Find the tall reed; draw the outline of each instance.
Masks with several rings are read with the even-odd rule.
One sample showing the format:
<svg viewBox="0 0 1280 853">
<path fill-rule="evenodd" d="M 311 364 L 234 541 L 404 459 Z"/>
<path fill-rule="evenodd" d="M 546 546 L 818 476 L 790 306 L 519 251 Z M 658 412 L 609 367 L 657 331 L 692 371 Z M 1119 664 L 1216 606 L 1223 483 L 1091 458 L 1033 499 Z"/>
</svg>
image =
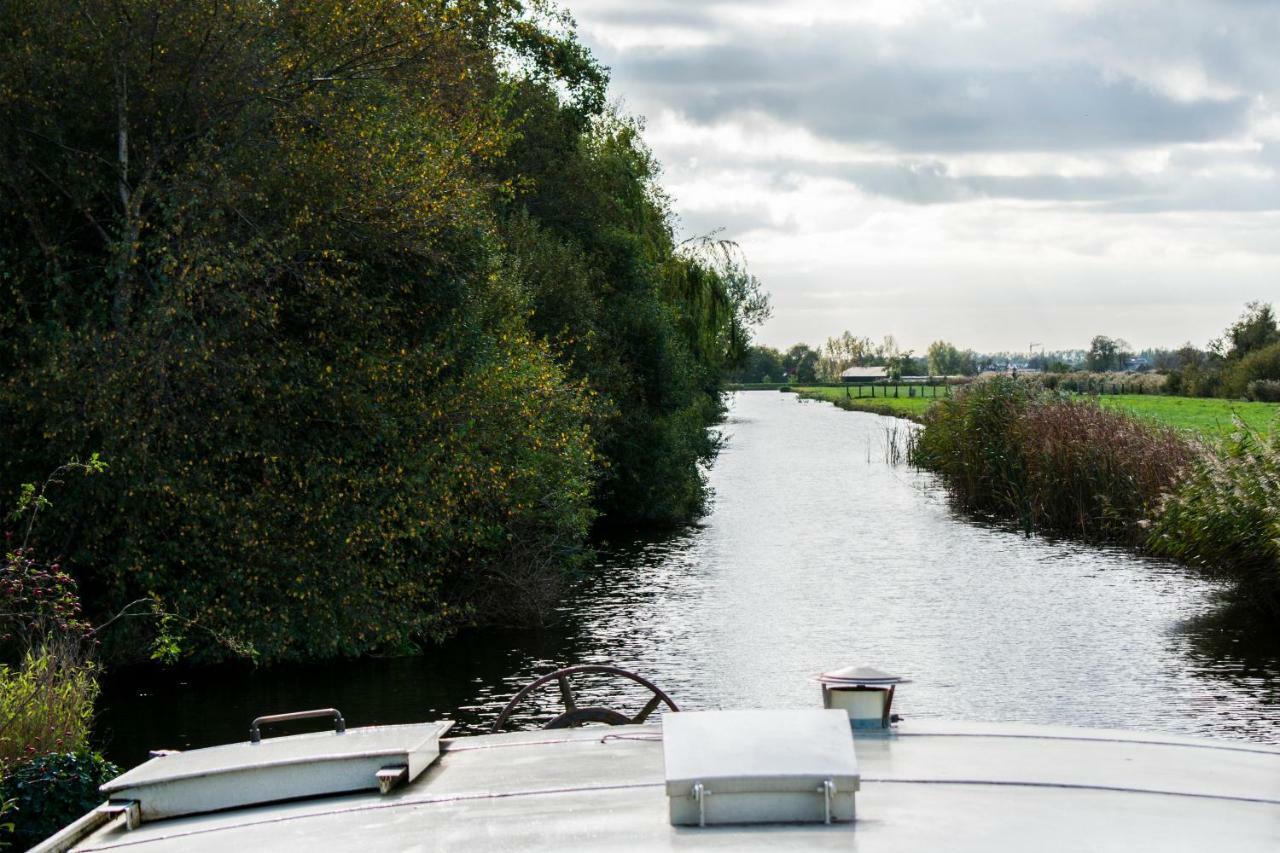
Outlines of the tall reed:
<svg viewBox="0 0 1280 853">
<path fill-rule="evenodd" d="M 1196 460 L 1182 485 L 1163 502 L 1147 543 L 1151 550 L 1201 567 L 1214 574 L 1234 581 L 1259 606 L 1280 614 L 1280 427 L 1273 428 L 1269 437 L 1259 436 L 1242 427 L 1227 442 Z"/>
<path fill-rule="evenodd" d="M 911 456 L 914 463 L 939 474 L 959 504 L 969 510 L 1016 520 L 1025 530 L 1063 533 L 1094 541 L 1140 542 L 1145 536 L 1144 523 L 1189 465 L 1195 451 L 1175 430 L 1104 409 L 1092 401 L 1066 398 L 1039 391 L 1028 384 L 1002 376 L 976 382 L 952 400 L 941 401 L 924 415 L 924 427 L 915 438 Z"/>
</svg>

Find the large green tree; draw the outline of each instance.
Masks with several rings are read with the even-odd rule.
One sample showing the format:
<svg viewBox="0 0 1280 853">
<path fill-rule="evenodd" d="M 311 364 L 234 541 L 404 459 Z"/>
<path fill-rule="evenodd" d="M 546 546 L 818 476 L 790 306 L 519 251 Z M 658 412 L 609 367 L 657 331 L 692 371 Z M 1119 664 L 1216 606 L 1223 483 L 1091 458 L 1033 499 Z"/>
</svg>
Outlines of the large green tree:
<svg viewBox="0 0 1280 853">
<path fill-rule="evenodd" d="M 696 512 L 704 493 L 697 466 L 715 449 L 705 427 L 719 414 L 719 371 L 745 342 L 744 320 L 759 292 L 740 267 L 676 246 L 651 161 L 630 124 L 602 113 L 605 76 L 552 9 L 502 0 L 216 2 L 212 0 L 12 0 L 0 20 L 0 487 L 9 490 L 57 461 L 99 450 L 111 471 L 57 510 L 59 537 L 44 544 L 70 556 L 98 612 L 150 595 L 189 627 L 198 652 L 219 653 L 199 638 L 226 637 L 270 660 L 410 647 L 471 621 L 538 619 L 584 553 L 585 536 L 600 507 L 625 516 L 670 520 Z"/>
</svg>

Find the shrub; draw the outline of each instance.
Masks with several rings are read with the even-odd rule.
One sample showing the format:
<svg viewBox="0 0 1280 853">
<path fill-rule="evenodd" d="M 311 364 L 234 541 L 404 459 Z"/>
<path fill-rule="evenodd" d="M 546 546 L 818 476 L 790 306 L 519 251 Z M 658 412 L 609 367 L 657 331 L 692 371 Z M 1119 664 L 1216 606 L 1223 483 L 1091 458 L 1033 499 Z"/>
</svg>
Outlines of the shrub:
<svg viewBox="0 0 1280 853">
<path fill-rule="evenodd" d="M 1252 383 L 1260 381 L 1269 382 L 1280 382 L 1280 341 L 1250 352 L 1227 369 L 1224 376 L 1224 389 L 1227 395 L 1233 397 L 1245 396 L 1250 391 Z"/>
<path fill-rule="evenodd" d="M 914 437 L 910 455 L 916 465 L 938 472 L 962 508 L 1017 520 L 1024 529 L 1068 533 L 1092 540 L 1135 541 L 1141 536 L 1141 524 L 1191 459 L 1192 450 L 1176 431 L 1100 407 L 1092 401 L 1066 399 L 1035 391 L 1026 383 L 1000 376 L 973 384 L 952 400 L 940 401 L 924 414 L 924 428 Z"/>
<path fill-rule="evenodd" d="M 1274 380 L 1253 380 L 1248 387 L 1248 395 L 1251 400 L 1261 402 L 1280 402 L 1280 381 Z"/>
<path fill-rule="evenodd" d="M 7 549 L 0 567 L 0 661 L 0 771 L 39 752 L 83 749 L 86 743 L 97 691 L 96 668 L 89 657 L 93 647 L 90 626 L 82 619 L 77 584 L 58 562 L 44 562 L 26 543 Z M 45 492 L 66 472 L 81 465 L 73 463 L 60 467 L 39 489 L 33 484 L 24 488 L 14 518 L 24 520 L 27 535 L 41 509 L 51 506 Z M 87 470 L 99 472 L 105 468 L 95 458 Z"/>
<path fill-rule="evenodd" d="M 0 768 L 9 767 L 35 754 L 53 751 L 79 751 L 87 745 L 98 686 L 95 667 L 82 659 L 71 649 L 65 647 L 56 651 L 47 649 L 30 653 L 16 666 L 0 664 Z"/>
<path fill-rule="evenodd" d="M 98 787 L 118 775 L 121 770 L 96 752 L 79 751 L 52 753 L 36 757 L 15 767 L 3 778 L 1 797 L 14 800 L 14 809 L 5 816 L 14 823 L 13 840 L 19 849 L 27 849 L 78 818 L 102 802 Z"/>
<path fill-rule="evenodd" d="M 1164 500 L 1147 542 L 1150 549 L 1158 554 L 1174 557 L 1236 582 L 1255 602 L 1272 611 L 1280 611 L 1280 430 L 1274 430 L 1269 438 L 1262 438 L 1241 428 L 1229 441 L 1197 460 L 1182 485 Z"/>
</svg>

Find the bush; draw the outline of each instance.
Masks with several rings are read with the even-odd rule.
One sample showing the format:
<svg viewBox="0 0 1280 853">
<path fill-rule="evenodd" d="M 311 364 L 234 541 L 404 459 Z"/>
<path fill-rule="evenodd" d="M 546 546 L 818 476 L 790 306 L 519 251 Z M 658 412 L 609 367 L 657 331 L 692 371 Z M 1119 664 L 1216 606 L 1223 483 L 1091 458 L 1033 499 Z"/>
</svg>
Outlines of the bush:
<svg viewBox="0 0 1280 853">
<path fill-rule="evenodd" d="M 120 769 L 96 753 L 84 751 L 45 754 L 27 761 L 11 769 L 4 777 L 0 797 L 14 800 L 14 809 L 6 815 L 14 824 L 13 841 L 21 851 L 38 843 L 100 804 L 104 800 L 97 788 L 120 773 Z"/>
<path fill-rule="evenodd" d="M 1280 341 L 1249 353 L 1226 369 L 1224 377 L 1224 389 L 1228 397 L 1244 397 L 1250 390 L 1253 382 L 1280 382 Z"/>
<path fill-rule="evenodd" d="M 1164 501 L 1147 543 L 1152 552 L 1179 559 L 1236 582 L 1252 601 L 1273 612 L 1280 612 L 1280 430 L 1274 430 L 1268 440 L 1242 429 L 1227 442 L 1195 462 L 1183 484 Z"/>
<path fill-rule="evenodd" d="M 98 691 L 95 668 L 68 650 L 58 652 L 44 650 L 28 654 L 18 666 L 0 665 L 0 768 L 10 766 L 32 755 L 49 751 L 78 751 L 87 745 L 94 704 Z"/>
<path fill-rule="evenodd" d="M 938 473 L 963 508 L 1017 520 L 1024 529 L 1065 533 L 1091 540 L 1136 542 L 1142 535 L 1142 524 L 1191 459 L 1192 450 L 1176 431 L 1118 412 L 1102 409 L 1094 401 L 1066 399 L 1036 391 L 1027 384 L 1004 376 L 977 382 L 951 400 L 939 401 L 924 414 L 924 428 L 914 437 L 910 455 L 914 463 Z"/>
<path fill-rule="evenodd" d="M 1280 402 L 1280 381 L 1274 380 L 1254 380 L 1248 384 L 1248 395 L 1251 400 L 1259 402 Z"/>
</svg>

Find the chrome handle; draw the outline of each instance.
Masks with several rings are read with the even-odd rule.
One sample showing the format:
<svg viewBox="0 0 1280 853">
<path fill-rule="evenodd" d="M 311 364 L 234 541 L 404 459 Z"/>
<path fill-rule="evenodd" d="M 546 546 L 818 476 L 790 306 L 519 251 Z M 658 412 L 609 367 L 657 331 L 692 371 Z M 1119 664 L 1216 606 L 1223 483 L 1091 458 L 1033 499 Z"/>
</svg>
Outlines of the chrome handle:
<svg viewBox="0 0 1280 853">
<path fill-rule="evenodd" d="M 260 726 L 269 723 L 275 723 L 322 717 L 333 717 L 335 722 L 335 733 L 340 734 L 344 733 L 346 729 L 345 721 L 341 713 L 335 708 L 313 710 L 296 712 L 274 715 L 262 716 L 253 720 L 250 731 L 250 742 L 255 744 L 261 742 Z"/>
</svg>

